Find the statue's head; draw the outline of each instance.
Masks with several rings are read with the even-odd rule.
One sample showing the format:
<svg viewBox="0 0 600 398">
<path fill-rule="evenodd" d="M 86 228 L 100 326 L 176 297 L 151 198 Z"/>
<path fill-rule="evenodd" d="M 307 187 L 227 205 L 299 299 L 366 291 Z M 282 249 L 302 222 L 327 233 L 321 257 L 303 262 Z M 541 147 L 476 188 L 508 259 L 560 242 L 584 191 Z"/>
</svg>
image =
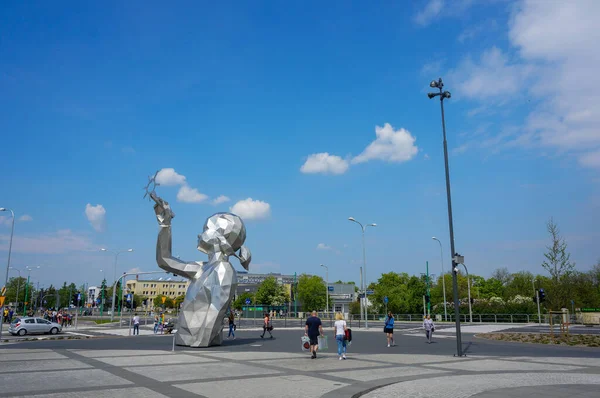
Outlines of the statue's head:
<svg viewBox="0 0 600 398">
<path fill-rule="evenodd" d="M 239 258 L 244 268 L 248 269 L 251 255 L 249 250 L 243 246 L 246 236 L 246 231 L 245 226 L 241 218 L 236 215 L 229 213 L 217 213 L 207 219 L 204 226 L 203 233 L 198 236 L 198 250 L 207 254 L 222 253 L 228 256 L 232 255 Z M 240 255 L 235 254 L 240 249 Z"/>
</svg>

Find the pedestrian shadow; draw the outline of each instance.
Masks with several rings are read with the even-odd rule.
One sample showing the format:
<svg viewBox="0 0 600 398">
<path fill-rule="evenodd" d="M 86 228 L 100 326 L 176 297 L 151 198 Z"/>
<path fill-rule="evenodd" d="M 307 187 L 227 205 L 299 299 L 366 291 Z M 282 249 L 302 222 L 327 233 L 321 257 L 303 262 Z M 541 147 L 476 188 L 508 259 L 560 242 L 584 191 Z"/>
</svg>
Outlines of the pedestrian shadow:
<svg viewBox="0 0 600 398">
<path fill-rule="evenodd" d="M 255 337 L 245 337 L 243 338 L 229 339 L 224 339 L 221 345 L 222 346 L 240 346 L 252 344 L 258 342 L 263 342 L 266 340 L 276 340 L 276 338 L 271 339 L 269 338 L 264 338 L 264 339 L 259 337 L 253 338 Z"/>
</svg>

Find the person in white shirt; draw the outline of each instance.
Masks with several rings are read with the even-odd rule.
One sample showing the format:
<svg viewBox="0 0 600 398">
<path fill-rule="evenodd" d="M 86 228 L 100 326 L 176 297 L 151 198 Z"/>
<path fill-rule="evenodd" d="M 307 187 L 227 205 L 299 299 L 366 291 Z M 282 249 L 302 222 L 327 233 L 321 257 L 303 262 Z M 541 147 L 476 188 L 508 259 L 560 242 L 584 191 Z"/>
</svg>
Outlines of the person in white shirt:
<svg viewBox="0 0 600 398">
<path fill-rule="evenodd" d="M 338 312 L 335 317 L 336 321 L 335 320 L 334 326 L 337 344 L 339 360 L 346 359 L 346 343 L 345 336 L 347 328 L 346 322 L 343 318 L 342 312 Z"/>
<path fill-rule="evenodd" d="M 435 326 L 432 320 L 431 319 L 430 315 L 427 315 L 425 319 L 424 318 L 423 326 L 425 330 L 427 339 L 429 344 L 432 342 L 432 334 L 435 330 Z"/>
<path fill-rule="evenodd" d="M 133 318 L 133 335 L 139 335 L 139 327 L 140 319 L 136 312 Z"/>
</svg>

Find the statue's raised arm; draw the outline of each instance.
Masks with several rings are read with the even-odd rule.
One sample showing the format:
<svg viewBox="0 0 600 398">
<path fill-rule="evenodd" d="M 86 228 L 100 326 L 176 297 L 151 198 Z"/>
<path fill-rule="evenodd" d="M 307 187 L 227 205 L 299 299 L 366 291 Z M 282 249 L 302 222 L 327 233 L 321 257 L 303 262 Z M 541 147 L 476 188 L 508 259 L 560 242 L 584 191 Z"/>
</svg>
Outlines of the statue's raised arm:
<svg viewBox="0 0 600 398">
<path fill-rule="evenodd" d="M 202 266 L 202 262 L 186 262 L 172 256 L 172 242 L 171 221 L 175 215 L 172 211 L 169 204 L 153 191 L 149 193 L 150 198 L 155 202 L 154 209 L 156 217 L 160 227 L 157 243 L 156 256 L 158 266 L 166 271 L 186 278 L 191 279 L 196 275 Z"/>
</svg>

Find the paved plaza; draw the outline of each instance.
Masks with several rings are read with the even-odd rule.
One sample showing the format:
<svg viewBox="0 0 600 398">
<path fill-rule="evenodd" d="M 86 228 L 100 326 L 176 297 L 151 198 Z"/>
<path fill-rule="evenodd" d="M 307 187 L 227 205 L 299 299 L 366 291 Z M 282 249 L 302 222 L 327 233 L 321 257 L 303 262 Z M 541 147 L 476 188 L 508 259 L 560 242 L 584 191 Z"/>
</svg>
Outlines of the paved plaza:
<svg viewBox="0 0 600 398">
<path fill-rule="evenodd" d="M 427 344 L 422 333 L 407 327 L 397 333 L 397 346 L 388 348 L 380 330 L 355 331 L 354 340 L 348 351 L 348 361 L 338 360 L 333 341 L 329 335 L 329 350 L 321 352 L 314 361 L 300 347 L 301 330 L 274 330 L 275 339 L 261 339 L 257 330 L 238 331 L 236 340 L 226 340 L 222 346 L 203 349 L 176 347 L 173 352 L 171 335 L 107 336 L 80 340 L 53 340 L 11 343 L 0 346 L 0 396 L 57 397 L 288 397 L 498 397 L 563 397 L 567 394 L 578 397 L 598 397 L 600 389 L 600 350 L 590 348 L 560 347 L 498 342 L 479 339 L 470 333 L 463 334 L 463 344 L 467 357 L 455 357 L 456 341 L 449 333 L 438 335 L 433 344 Z"/>
</svg>

